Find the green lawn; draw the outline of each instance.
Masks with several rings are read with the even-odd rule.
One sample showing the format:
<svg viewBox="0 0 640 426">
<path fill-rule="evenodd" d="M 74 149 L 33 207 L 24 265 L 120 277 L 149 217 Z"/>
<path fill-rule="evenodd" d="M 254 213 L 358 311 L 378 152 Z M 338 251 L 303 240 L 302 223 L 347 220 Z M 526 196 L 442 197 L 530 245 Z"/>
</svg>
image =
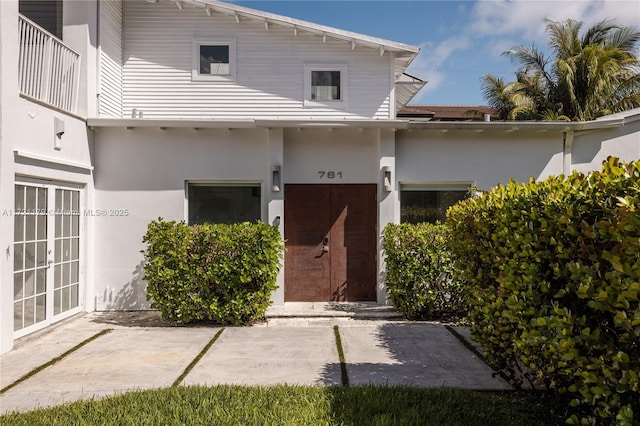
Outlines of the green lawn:
<svg viewBox="0 0 640 426">
<path fill-rule="evenodd" d="M 0 416 L 1 425 L 174 425 L 348 425 L 493 425 L 525 426 L 563 424 L 562 420 L 551 414 L 552 410 L 537 394 L 517 392 L 473 392 L 446 388 L 430 389 L 382 386 L 326 387 L 293 386 L 253 387 L 220 385 L 213 387 L 175 387 L 149 391 L 133 392 L 106 399 L 80 402 L 25 413 Z"/>
</svg>

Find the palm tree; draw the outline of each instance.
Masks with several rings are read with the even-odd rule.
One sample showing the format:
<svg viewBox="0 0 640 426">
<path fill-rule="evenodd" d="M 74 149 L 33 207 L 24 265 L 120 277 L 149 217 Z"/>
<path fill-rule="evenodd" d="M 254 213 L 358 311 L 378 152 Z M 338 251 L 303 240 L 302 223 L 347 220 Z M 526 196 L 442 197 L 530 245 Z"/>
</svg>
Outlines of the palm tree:
<svg viewBox="0 0 640 426">
<path fill-rule="evenodd" d="M 547 57 L 534 47 L 519 46 L 503 53 L 512 58 L 519 68 L 514 82 L 506 83 L 500 78 L 489 75 L 484 76 L 482 82 L 483 93 L 490 106 L 494 108 L 499 118 L 515 120 L 521 119 L 554 120 L 560 119 L 580 121 L 589 120 L 612 113 L 640 107 L 640 60 L 633 54 L 640 37 L 640 31 L 631 27 L 620 27 L 605 19 L 585 31 L 581 38 L 579 33 L 584 23 L 570 19 L 565 21 L 547 20 L 546 28 L 553 57 Z"/>
</svg>

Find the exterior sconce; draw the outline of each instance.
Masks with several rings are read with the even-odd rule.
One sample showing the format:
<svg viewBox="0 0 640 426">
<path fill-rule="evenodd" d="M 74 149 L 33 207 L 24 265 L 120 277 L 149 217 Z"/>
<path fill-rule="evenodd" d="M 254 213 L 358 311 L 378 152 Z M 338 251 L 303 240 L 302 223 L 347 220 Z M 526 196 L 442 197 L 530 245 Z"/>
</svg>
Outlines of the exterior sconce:
<svg viewBox="0 0 640 426">
<path fill-rule="evenodd" d="M 390 193 L 393 189 L 393 185 L 391 179 L 391 168 L 388 166 L 386 166 L 382 168 L 382 185 L 385 191 Z"/>
<path fill-rule="evenodd" d="M 65 122 L 57 117 L 54 117 L 54 150 L 62 150 L 62 137 L 65 132 Z"/>
<path fill-rule="evenodd" d="M 281 190 L 281 166 L 279 165 L 273 165 L 272 168 L 272 191 L 275 192 L 280 192 Z"/>
<path fill-rule="evenodd" d="M 382 168 L 383 187 L 386 192 L 391 192 L 393 187 L 392 182 L 392 175 L 390 167 L 386 166 Z"/>
</svg>

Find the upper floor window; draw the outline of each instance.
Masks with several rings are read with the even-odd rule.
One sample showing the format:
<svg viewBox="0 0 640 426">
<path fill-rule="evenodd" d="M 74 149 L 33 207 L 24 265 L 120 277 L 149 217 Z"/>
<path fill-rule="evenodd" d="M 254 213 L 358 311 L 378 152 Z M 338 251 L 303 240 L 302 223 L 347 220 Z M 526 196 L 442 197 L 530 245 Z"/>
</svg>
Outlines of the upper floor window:
<svg viewBox="0 0 640 426">
<path fill-rule="evenodd" d="M 63 6 L 63 0 L 19 0 L 19 13 L 25 16 L 58 38 L 62 40 L 63 26 L 62 16 Z"/>
<path fill-rule="evenodd" d="M 212 40 L 209 39 L 205 40 L 193 40 L 193 59 L 192 80 L 197 81 L 228 81 L 235 80 L 235 60 L 236 56 L 235 47 L 235 40 L 231 39 L 218 39 Z"/>
<path fill-rule="evenodd" d="M 230 71 L 229 56 L 229 45 L 200 45 L 200 49 L 199 53 L 200 57 L 199 72 L 202 75 L 229 75 Z"/>
<path fill-rule="evenodd" d="M 346 107 L 347 93 L 348 69 L 346 64 L 307 64 L 305 67 L 304 85 L 305 95 L 304 101 L 306 106 L 319 106 Z"/>
<path fill-rule="evenodd" d="M 330 101 L 341 100 L 341 92 L 340 94 L 341 84 L 340 79 L 341 75 L 340 71 L 320 70 L 313 70 L 311 73 L 311 100 Z"/>
</svg>

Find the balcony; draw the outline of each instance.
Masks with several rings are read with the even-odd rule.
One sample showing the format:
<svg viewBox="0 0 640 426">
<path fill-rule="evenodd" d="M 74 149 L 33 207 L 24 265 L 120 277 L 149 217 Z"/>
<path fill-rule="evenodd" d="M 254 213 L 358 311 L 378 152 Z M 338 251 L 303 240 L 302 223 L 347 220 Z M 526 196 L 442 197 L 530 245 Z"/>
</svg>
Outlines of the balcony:
<svg viewBox="0 0 640 426">
<path fill-rule="evenodd" d="M 76 113 L 80 70 L 80 55 L 62 43 L 63 42 L 29 19 L 20 14 L 19 19 L 19 82 L 21 94 L 27 97 L 66 112 Z"/>
</svg>

